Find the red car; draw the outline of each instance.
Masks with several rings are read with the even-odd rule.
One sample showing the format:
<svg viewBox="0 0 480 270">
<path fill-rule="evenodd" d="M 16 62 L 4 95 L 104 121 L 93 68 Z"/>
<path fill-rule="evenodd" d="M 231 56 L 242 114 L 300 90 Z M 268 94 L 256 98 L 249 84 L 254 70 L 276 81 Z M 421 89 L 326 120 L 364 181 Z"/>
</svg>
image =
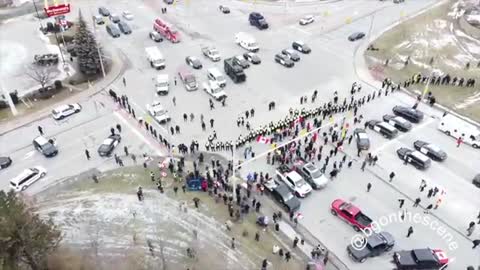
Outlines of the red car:
<svg viewBox="0 0 480 270">
<path fill-rule="evenodd" d="M 372 220 L 367 216 L 362 213 L 360 209 L 352 204 L 341 199 L 337 199 L 332 202 L 331 207 L 331 213 L 336 216 L 338 216 L 350 224 L 357 232 L 368 227 L 371 227 Z"/>
</svg>

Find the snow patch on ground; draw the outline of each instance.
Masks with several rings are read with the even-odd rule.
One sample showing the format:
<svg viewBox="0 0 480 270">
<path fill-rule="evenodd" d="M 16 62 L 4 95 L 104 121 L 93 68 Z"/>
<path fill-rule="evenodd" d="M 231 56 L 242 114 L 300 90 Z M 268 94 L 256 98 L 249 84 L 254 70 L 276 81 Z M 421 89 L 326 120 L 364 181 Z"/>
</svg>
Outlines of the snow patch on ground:
<svg viewBox="0 0 480 270">
<path fill-rule="evenodd" d="M 55 224 L 58 224 L 64 233 L 64 240 L 67 244 L 81 248 L 90 248 L 94 239 L 100 246 L 103 254 L 107 254 L 111 257 L 120 257 L 124 255 L 126 250 L 134 245 L 134 236 L 139 239 L 143 239 L 140 246 L 145 245 L 146 254 L 148 250 L 145 244 L 146 239 L 150 239 L 154 245 L 158 247 L 161 241 L 165 246 L 165 252 L 169 259 L 175 261 L 181 261 L 185 259 L 187 247 L 192 246 L 194 230 L 198 231 L 198 237 L 196 241 L 200 249 L 214 249 L 222 256 L 221 260 L 227 264 L 236 266 L 230 269 L 253 269 L 255 265 L 248 257 L 237 250 L 232 251 L 229 246 L 230 238 L 223 229 L 224 225 L 190 207 L 187 212 L 181 210 L 179 202 L 157 192 L 153 190 L 144 191 L 145 198 L 144 202 L 139 202 L 135 194 L 97 194 L 86 192 L 71 193 L 52 199 L 47 199 L 38 203 L 39 212 L 40 216 L 47 216 L 52 218 Z"/>
<path fill-rule="evenodd" d="M 456 104 L 453 106 L 457 109 L 463 109 L 468 107 L 476 103 L 480 102 L 480 91 L 471 96 L 466 99 L 461 103 Z"/>
</svg>

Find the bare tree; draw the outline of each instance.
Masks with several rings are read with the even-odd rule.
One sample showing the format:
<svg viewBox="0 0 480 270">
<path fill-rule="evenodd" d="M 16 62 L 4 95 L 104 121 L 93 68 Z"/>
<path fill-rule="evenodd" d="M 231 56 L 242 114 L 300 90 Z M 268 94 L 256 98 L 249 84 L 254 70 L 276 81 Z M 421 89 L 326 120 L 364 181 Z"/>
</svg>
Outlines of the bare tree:
<svg viewBox="0 0 480 270">
<path fill-rule="evenodd" d="M 50 83 L 54 76 L 52 75 L 54 74 L 51 70 L 51 69 L 47 67 L 31 66 L 27 68 L 26 74 L 32 79 L 41 85 L 41 90 L 45 89 L 46 85 Z"/>
</svg>

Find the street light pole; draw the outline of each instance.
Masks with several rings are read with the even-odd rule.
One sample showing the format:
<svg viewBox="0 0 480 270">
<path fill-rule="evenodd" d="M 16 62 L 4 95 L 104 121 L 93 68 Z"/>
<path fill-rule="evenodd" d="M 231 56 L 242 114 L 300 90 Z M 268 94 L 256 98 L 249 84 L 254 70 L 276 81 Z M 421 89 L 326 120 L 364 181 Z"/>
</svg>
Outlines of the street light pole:
<svg viewBox="0 0 480 270">
<path fill-rule="evenodd" d="M 41 27 L 41 29 L 43 29 L 43 25 L 41 21 L 40 15 L 38 11 L 38 9 L 36 5 L 35 0 L 32 0 L 37 16 L 38 19 Z"/>
</svg>

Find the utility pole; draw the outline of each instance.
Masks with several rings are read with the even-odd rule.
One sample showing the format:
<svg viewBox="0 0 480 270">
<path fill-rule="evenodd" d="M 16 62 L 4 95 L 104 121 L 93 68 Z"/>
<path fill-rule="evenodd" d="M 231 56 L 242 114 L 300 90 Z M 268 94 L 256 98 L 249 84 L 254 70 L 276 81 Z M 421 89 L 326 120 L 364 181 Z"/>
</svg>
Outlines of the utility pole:
<svg viewBox="0 0 480 270">
<path fill-rule="evenodd" d="M 37 16 L 38 19 L 40 24 L 41 29 L 43 29 L 43 24 L 42 24 L 39 12 L 35 2 L 35 0 L 32 0 Z"/>
<path fill-rule="evenodd" d="M 92 22 L 93 34 L 97 43 L 97 52 L 99 56 L 100 63 L 103 77 L 104 79 L 106 76 L 106 74 L 104 65 L 103 61 L 103 57 L 100 51 L 100 49 L 97 38 L 96 31 L 96 23 L 94 18 L 93 15 L 90 2 L 89 3 L 89 9 L 90 15 L 92 19 Z"/>
</svg>

